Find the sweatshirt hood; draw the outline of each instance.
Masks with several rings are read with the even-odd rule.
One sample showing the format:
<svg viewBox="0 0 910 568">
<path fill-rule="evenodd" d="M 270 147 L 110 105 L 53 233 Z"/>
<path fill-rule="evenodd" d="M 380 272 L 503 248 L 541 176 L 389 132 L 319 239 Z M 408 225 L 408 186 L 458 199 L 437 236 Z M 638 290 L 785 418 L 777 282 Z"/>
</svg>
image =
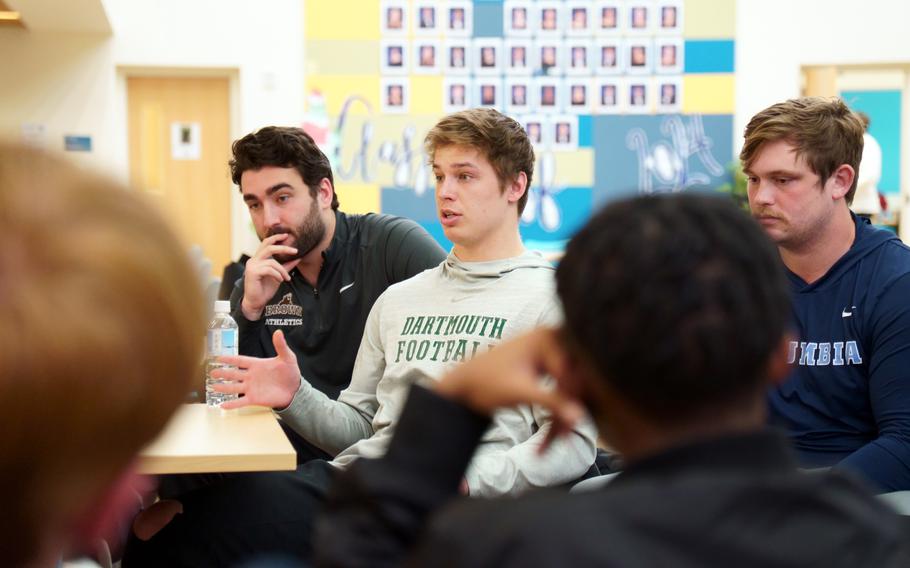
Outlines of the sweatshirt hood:
<svg viewBox="0 0 910 568">
<path fill-rule="evenodd" d="M 855 230 L 855 239 L 849 250 L 839 259 L 832 266 L 826 274 L 811 284 L 807 284 L 797 276 L 788 270 L 788 275 L 791 281 L 796 285 L 801 293 L 823 288 L 829 285 L 833 285 L 858 262 L 880 247 L 892 242 L 900 242 L 899 238 L 893 233 L 887 230 L 873 227 L 867 219 L 859 217 L 851 212 L 851 216 L 854 222 Z"/>
<path fill-rule="evenodd" d="M 526 250 L 521 255 L 504 259 L 479 262 L 464 262 L 457 258 L 452 250 L 443 263 L 443 273 L 444 277 L 471 283 L 487 280 L 495 280 L 515 271 L 534 270 L 543 270 L 555 272 L 554 266 L 550 263 L 537 251 Z"/>
</svg>

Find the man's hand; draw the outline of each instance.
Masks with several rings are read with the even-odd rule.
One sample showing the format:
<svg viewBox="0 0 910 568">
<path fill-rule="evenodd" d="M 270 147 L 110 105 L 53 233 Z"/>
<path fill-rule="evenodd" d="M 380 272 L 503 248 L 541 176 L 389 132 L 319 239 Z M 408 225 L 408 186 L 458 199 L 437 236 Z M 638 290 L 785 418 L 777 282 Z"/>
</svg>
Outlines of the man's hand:
<svg viewBox="0 0 910 568">
<path fill-rule="evenodd" d="M 244 296 L 241 303 L 241 309 L 244 317 L 251 321 L 258 320 L 261 316 L 266 302 L 274 296 L 281 282 L 290 280 L 290 271 L 299 264 L 300 258 L 281 264 L 273 256 L 283 254 L 297 254 L 297 249 L 293 247 L 277 244 L 289 235 L 281 233 L 263 239 L 256 253 L 247 261 L 244 273 Z"/>
<path fill-rule="evenodd" d="M 498 408 L 526 404 L 536 404 L 548 409 L 552 413 L 553 425 L 548 442 L 557 435 L 571 430 L 586 413 L 578 395 L 573 392 L 567 357 L 555 329 L 540 328 L 522 336 L 503 343 L 492 350 L 456 367 L 441 379 L 435 388 L 439 394 L 461 402 L 476 412 L 490 415 Z M 549 375 L 556 379 L 556 389 L 546 389 L 539 380 L 545 375 Z"/>
<path fill-rule="evenodd" d="M 215 391 L 230 394 L 240 394 L 244 396 L 232 401 L 225 402 L 220 406 L 225 409 L 230 409 L 253 405 L 259 405 L 279 409 L 287 408 L 301 384 L 301 378 L 295 354 L 288 346 L 281 330 L 276 330 L 273 335 L 273 344 L 277 353 L 277 357 L 265 359 L 243 356 L 223 356 L 216 359 L 221 363 L 234 366 L 233 369 L 220 368 L 212 371 L 212 377 L 229 380 L 233 382 L 212 385 Z"/>
</svg>

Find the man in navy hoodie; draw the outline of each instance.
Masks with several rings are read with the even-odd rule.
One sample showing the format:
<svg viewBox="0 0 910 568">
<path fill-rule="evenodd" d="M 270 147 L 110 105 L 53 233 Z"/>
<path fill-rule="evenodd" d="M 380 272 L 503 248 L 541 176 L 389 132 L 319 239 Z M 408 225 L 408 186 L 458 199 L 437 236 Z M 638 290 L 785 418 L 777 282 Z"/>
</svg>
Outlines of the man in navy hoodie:
<svg viewBox="0 0 910 568">
<path fill-rule="evenodd" d="M 839 99 L 807 97 L 775 104 L 755 115 L 746 127 L 744 145 L 740 155 L 748 181 L 748 198 L 752 213 L 777 245 L 793 291 L 796 340 L 788 345 L 792 376 L 769 393 L 770 420 L 785 429 L 804 467 L 837 467 L 857 472 L 881 492 L 910 489 L 910 251 L 892 232 L 876 229 L 850 211 L 863 145 L 863 122 Z"/>
</svg>

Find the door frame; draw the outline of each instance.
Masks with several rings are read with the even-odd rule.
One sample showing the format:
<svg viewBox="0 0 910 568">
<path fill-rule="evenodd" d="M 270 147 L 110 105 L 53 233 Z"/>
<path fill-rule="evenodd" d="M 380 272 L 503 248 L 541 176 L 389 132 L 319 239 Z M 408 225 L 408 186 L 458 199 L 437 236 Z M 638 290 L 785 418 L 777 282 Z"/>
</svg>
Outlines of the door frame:
<svg viewBox="0 0 910 568">
<path fill-rule="evenodd" d="M 118 174 L 127 184 L 130 178 L 129 147 L 128 92 L 127 79 L 133 77 L 216 78 L 224 78 L 228 79 L 229 115 L 228 131 L 231 140 L 235 140 L 244 134 L 240 126 L 240 91 L 239 69 L 231 67 L 186 67 L 140 66 L 121 65 L 116 67 L 115 87 L 116 93 L 115 100 L 120 107 L 113 110 L 118 116 L 122 129 L 116 134 L 121 143 L 114 145 L 121 154 L 120 161 L 123 165 L 123 170 Z M 230 254 L 232 259 L 236 259 L 246 250 L 249 239 L 245 237 L 243 229 L 250 223 L 247 208 L 238 191 L 231 191 L 229 228 L 230 234 Z"/>
</svg>

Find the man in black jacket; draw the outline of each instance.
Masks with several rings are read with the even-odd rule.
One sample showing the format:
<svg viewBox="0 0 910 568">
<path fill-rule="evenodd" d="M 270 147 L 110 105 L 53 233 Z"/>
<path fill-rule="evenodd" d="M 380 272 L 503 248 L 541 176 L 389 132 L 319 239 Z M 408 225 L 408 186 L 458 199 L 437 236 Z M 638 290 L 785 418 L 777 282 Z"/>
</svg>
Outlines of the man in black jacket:
<svg viewBox="0 0 910 568">
<path fill-rule="evenodd" d="M 334 400 L 349 383 L 368 314 L 376 300 L 389 286 L 436 266 L 445 259 L 446 253 L 422 227 L 408 219 L 378 214 L 350 215 L 340 212 L 330 162 L 308 134 L 299 128 L 269 126 L 233 142 L 230 174 L 243 196 L 261 244 L 246 264 L 243 275 L 231 297 L 233 315 L 239 326 L 239 354 L 263 358 L 276 356 L 273 339 L 279 332 L 294 354 L 302 376 L 314 387 Z M 158 493 L 164 499 L 141 515 L 134 526 L 144 541 L 152 537 L 181 510 L 180 502 L 188 492 L 213 483 L 227 509 L 240 518 L 257 503 L 245 503 L 235 480 L 220 474 L 165 476 Z M 294 393 L 267 387 L 252 394 L 252 398 L 223 403 L 225 410 L 251 401 L 280 410 L 288 406 Z M 282 423 L 298 455 L 298 463 L 332 457 Z M 249 474 L 268 484 L 269 476 Z M 133 551 L 143 544 L 134 538 Z M 195 536 L 187 533 L 185 541 Z"/>
<path fill-rule="evenodd" d="M 313 386 L 334 399 L 348 384 L 368 313 L 377 297 L 389 286 L 439 264 L 447 254 L 424 229 L 411 220 L 379 214 L 351 215 L 340 212 L 330 162 L 307 133 L 298 128 L 271 126 L 245 136 L 232 144 L 231 176 L 243 196 L 261 244 L 246 264 L 244 275 L 231 296 L 233 314 L 240 331 L 239 354 L 264 358 L 276 356 L 271 336 L 280 329 L 297 358 L 301 373 Z M 275 400 L 274 407 L 285 407 L 289 401 Z"/>
<path fill-rule="evenodd" d="M 727 200 L 715 197 L 680 194 L 639 198 L 613 204 L 592 219 L 570 243 L 557 272 L 558 292 L 565 308 L 565 322 L 559 330 L 540 329 L 452 370 L 432 391 L 414 386 L 385 458 L 360 461 L 338 479 L 317 530 L 317 560 L 325 566 L 370 565 L 496 566 L 907 566 L 910 558 L 901 542 L 899 519 L 853 480 L 841 474 L 800 474 L 782 436 L 764 430 L 764 392 L 787 374 L 787 325 L 790 314 L 789 292 L 777 252 L 760 228 Z M 628 468 L 602 489 L 591 493 L 542 492 L 511 500 L 456 500 L 460 477 L 495 408 L 520 403 L 543 403 L 568 427 L 588 408 L 606 440 L 627 459 Z M 557 391 L 541 391 L 537 378 L 543 373 L 557 377 Z"/>
</svg>

